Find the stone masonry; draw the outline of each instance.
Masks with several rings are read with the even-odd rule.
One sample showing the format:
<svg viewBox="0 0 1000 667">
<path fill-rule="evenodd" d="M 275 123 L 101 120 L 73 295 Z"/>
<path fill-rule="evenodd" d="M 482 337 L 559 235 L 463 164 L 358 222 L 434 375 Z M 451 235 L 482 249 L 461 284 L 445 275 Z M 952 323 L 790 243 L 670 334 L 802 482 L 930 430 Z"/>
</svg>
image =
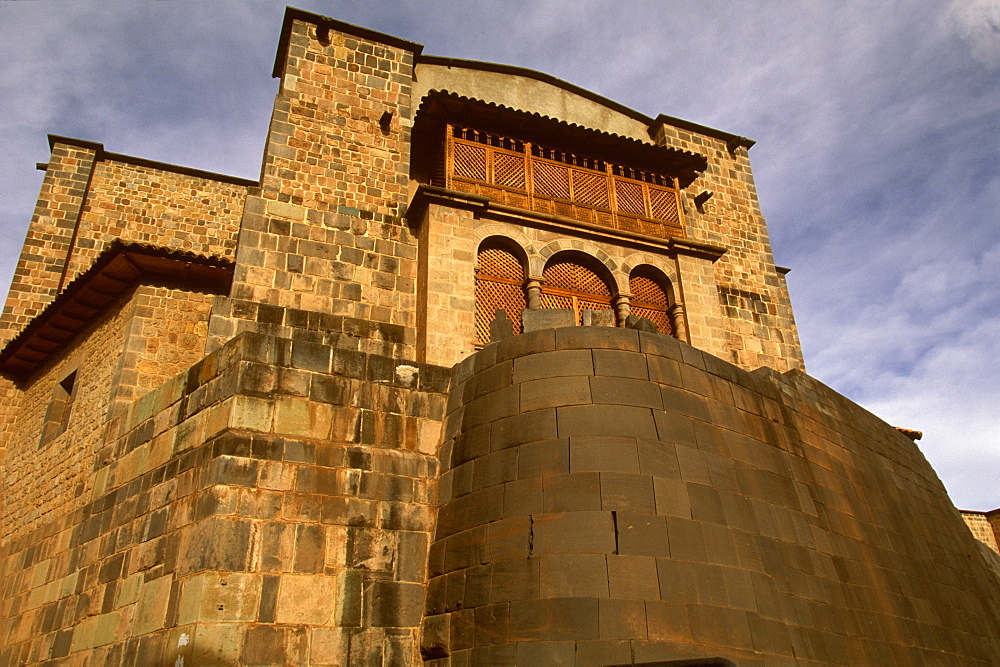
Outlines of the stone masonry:
<svg viewBox="0 0 1000 667">
<path fill-rule="evenodd" d="M 613 665 L 683 660 L 685 664 L 994 664 L 1000 651 L 1000 557 L 975 540 L 913 440 L 805 374 L 783 267 L 775 266 L 749 163 L 750 139 L 663 115 L 654 119 L 541 72 L 422 54 L 422 45 L 289 8 L 280 32 L 274 73 L 279 82 L 259 180 L 241 179 L 109 152 L 100 143 L 50 135 L 50 159 L 0 322 L 0 665 Z M 456 168 L 455 127 L 469 150 L 524 166 L 508 173 L 493 158 Z M 994 513 L 964 513 L 985 544 L 998 526 Z M 630 328 L 634 311 L 658 318 L 672 335 Z M 615 182 L 639 193 L 624 227 Z M 566 177 L 564 191 L 534 180 L 536 163 Z M 585 184 L 607 187 L 607 206 L 583 200 Z M 486 287 L 509 318 L 491 328 Z M 449 179 L 459 168 L 482 182 L 460 191 Z"/>
</svg>

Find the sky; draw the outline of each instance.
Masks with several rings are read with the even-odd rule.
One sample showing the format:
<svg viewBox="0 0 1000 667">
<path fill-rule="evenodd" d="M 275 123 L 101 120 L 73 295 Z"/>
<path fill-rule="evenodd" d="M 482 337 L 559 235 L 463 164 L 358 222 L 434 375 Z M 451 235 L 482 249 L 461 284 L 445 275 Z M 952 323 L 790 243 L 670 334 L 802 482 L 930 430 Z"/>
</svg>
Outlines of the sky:
<svg viewBox="0 0 1000 667">
<path fill-rule="evenodd" d="M 496 0 L 298 1 L 295 6 L 424 44 L 424 53 L 517 65 L 546 72 L 652 116 L 663 113 L 756 139 L 750 157 L 777 264 L 792 268 L 788 278 L 808 372 L 892 424 L 924 432 L 919 446 L 941 477 L 957 507 L 982 511 L 1000 508 L 1000 135 L 1000 3 L 995 0 L 682 0 Z M 109 151 L 256 179 L 277 81 L 270 76 L 284 8 L 281 2 L 83 2 L 0 2 L 0 298 L 8 286 L 43 176 L 33 166 L 48 159 L 47 133 L 101 142 Z"/>
</svg>

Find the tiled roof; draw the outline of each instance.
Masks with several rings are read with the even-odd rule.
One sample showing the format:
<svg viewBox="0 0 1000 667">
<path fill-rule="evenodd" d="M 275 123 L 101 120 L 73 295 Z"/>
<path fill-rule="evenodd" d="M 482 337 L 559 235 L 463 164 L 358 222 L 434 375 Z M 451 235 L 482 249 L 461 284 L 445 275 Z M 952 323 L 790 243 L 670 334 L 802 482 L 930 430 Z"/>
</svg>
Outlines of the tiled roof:
<svg viewBox="0 0 1000 667">
<path fill-rule="evenodd" d="M 23 381 L 70 344 L 77 335 L 106 312 L 126 292 L 139 283 L 183 285 L 187 289 L 222 294 L 228 293 L 232 280 L 234 264 L 231 260 L 163 247 L 115 240 L 97 257 L 91 267 L 76 278 L 12 340 L 0 352 L 0 375 L 16 381 Z"/>
</svg>

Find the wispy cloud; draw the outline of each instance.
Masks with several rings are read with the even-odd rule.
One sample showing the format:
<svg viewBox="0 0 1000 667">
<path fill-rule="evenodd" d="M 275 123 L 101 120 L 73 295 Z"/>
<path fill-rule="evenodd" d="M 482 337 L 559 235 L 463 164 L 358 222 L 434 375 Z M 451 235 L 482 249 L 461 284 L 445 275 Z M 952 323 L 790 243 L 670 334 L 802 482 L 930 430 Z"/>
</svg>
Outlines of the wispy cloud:
<svg viewBox="0 0 1000 667">
<path fill-rule="evenodd" d="M 789 278 L 809 372 L 893 423 L 926 432 L 921 445 L 958 503 L 976 510 L 1000 507 L 993 471 L 1000 455 L 1000 435 L 994 422 L 1000 397 L 996 384 L 1000 314 L 1000 75 L 1000 7 L 995 0 L 921 0 L 735 3 L 727 0 L 618 0 L 338 2 L 302 0 L 301 7 L 426 44 L 428 53 L 508 63 L 545 71 L 652 115 L 663 112 L 752 137 L 755 176 L 777 261 L 794 269 Z M 280 3 L 246 1 L 238 3 L 136 3 L 109 8 L 103 3 L 0 3 L 0 141 L 0 238 L 10 249 L 19 247 L 41 179 L 31 166 L 46 159 L 46 131 L 105 142 L 108 149 L 252 178 L 257 172 L 275 87 L 270 71 L 282 15 Z M 0 258 L 0 272 L 9 275 L 14 266 L 9 252 Z"/>
</svg>

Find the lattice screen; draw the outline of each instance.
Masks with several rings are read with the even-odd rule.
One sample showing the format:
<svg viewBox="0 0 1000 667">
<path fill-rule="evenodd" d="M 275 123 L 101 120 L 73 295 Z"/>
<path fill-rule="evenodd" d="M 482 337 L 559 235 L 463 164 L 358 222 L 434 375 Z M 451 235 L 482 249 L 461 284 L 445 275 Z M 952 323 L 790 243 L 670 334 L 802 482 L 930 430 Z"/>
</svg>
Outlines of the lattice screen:
<svg viewBox="0 0 1000 667">
<path fill-rule="evenodd" d="M 630 306 L 631 314 L 637 317 L 644 317 L 654 322 L 657 326 L 659 333 L 673 335 L 674 333 L 668 312 L 670 306 L 668 297 L 664 289 L 654 279 L 640 274 L 631 276 L 629 282 L 632 295 Z"/>
<path fill-rule="evenodd" d="M 513 188 L 522 189 L 526 189 L 525 176 L 525 155 L 514 155 L 498 151 L 494 151 L 494 162 L 493 166 L 494 176 L 494 182 L 499 185 Z"/>
<path fill-rule="evenodd" d="M 520 262 L 513 254 L 501 248 L 486 247 L 481 249 L 478 255 L 478 268 L 475 291 L 476 305 L 476 330 L 480 342 L 486 345 L 490 340 L 490 324 L 497 309 L 503 309 L 512 323 L 515 334 L 522 333 L 521 312 L 526 306 L 525 297 L 522 286 L 524 271 Z"/>
<path fill-rule="evenodd" d="M 580 296 L 584 295 L 611 298 L 611 291 L 607 285 L 598 275 L 588 268 L 568 260 L 551 262 L 544 270 L 545 287 L 552 287 L 576 293 Z"/>
<path fill-rule="evenodd" d="M 458 176 L 483 181 L 487 181 L 486 162 L 487 151 L 486 147 L 461 143 L 454 143 L 454 173 Z"/>
<path fill-rule="evenodd" d="M 541 304 L 543 308 L 554 308 L 573 309 L 576 323 L 581 324 L 583 310 L 611 310 L 611 290 L 603 280 L 589 268 L 568 260 L 551 262 L 544 270 Z"/>
</svg>

